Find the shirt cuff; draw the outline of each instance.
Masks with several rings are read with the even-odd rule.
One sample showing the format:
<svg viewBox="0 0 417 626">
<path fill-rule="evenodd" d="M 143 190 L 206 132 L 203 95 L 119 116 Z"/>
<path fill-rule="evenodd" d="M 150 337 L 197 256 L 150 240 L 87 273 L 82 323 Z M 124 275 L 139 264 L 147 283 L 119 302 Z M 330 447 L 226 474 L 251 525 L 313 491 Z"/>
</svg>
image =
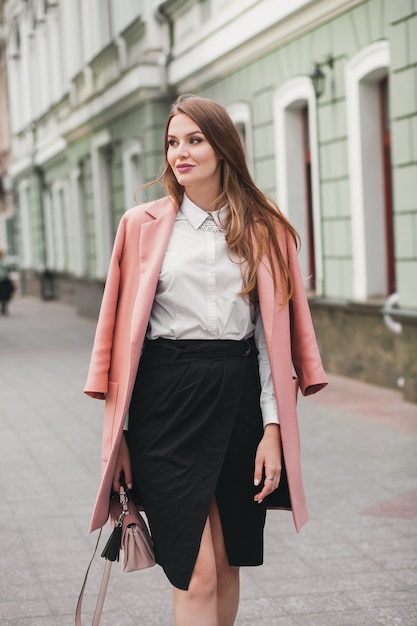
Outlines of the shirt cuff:
<svg viewBox="0 0 417 626">
<path fill-rule="evenodd" d="M 268 424 L 272 423 L 275 424 L 279 424 L 279 419 L 276 407 L 274 402 L 261 402 L 261 409 L 264 428 Z"/>
</svg>

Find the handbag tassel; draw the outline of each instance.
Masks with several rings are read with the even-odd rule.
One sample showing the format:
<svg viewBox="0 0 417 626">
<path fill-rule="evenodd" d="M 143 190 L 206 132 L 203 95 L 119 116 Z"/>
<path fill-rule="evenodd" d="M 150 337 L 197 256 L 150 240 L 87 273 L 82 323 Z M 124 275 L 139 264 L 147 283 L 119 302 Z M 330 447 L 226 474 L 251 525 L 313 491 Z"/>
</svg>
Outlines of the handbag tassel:
<svg viewBox="0 0 417 626">
<path fill-rule="evenodd" d="M 110 561 L 119 561 L 119 557 L 122 535 L 122 522 L 119 518 L 116 522 L 114 529 L 109 538 L 101 554 L 101 556 Z"/>
</svg>

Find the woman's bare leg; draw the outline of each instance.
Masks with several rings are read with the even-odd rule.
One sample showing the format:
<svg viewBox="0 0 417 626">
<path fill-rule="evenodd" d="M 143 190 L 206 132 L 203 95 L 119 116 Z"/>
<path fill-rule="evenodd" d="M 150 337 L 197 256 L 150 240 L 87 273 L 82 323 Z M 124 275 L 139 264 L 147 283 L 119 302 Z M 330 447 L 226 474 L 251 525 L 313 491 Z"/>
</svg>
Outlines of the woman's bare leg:
<svg viewBox="0 0 417 626">
<path fill-rule="evenodd" d="M 204 529 L 199 552 L 189 587 L 187 591 L 174 588 L 174 614 L 176 626 L 229 626 L 233 626 L 237 614 L 239 602 L 239 568 L 229 566 L 225 548 L 221 524 L 216 501 L 214 500 L 211 506 L 209 516 Z"/>
<path fill-rule="evenodd" d="M 233 626 L 238 610 L 239 604 L 240 588 L 239 567 L 230 566 L 228 562 L 224 541 L 222 527 L 216 501 L 214 500 L 211 506 L 210 513 L 210 518 L 211 530 L 216 562 L 217 580 L 217 606 L 219 621 L 219 626 Z"/>
<path fill-rule="evenodd" d="M 210 519 L 208 519 L 203 532 L 200 548 L 188 590 L 182 590 L 174 587 L 173 593 L 174 615 L 176 626 L 220 626 L 217 611 L 217 586 L 216 565 L 211 530 Z"/>
</svg>

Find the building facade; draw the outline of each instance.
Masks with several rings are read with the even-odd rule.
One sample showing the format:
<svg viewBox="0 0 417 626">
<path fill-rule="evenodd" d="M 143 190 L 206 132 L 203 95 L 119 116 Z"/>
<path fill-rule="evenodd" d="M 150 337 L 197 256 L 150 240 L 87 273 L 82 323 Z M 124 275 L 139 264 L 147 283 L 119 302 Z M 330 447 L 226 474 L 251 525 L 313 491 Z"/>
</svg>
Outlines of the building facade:
<svg viewBox="0 0 417 626">
<path fill-rule="evenodd" d="M 10 263 L 10 257 L 16 255 L 16 243 L 13 230 L 14 224 L 14 209 L 12 187 L 12 182 L 8 172 L 9 170 L 11 157 L 10 150 L 10 142 L 8 108 L 6 69 L 6 60 L 3 46 L 0 46 L 0 250 L 8 253 L 8 260 Z M 0 2 L 0 25 L 2 22 L 2 6 Z"/>
<path fill-rule="evenodd" d="M 3 0 L 2 32 L 9 98 L 11 157 L 7 175 L 13 180 L 16 214 L 13 230 L 18 236 L 23 290 L 37 294 L 45 267 L 54 272 L 56 295 L 74 304 L 81 313 L 96 315 L 117 223 L 126 208 L 163 192 L 155 186 L 134 192 L 143 184 L 156 178 L 161 170 L 162 130 L 170 104 L 179 93 L 196 93 L 219 100 L 230 112 L 245 145 L 248 161 L 257 185 L 276 200 L 303 237 L 300 259 L 323 357 L 329 371 L 392 387 L 401 386 L 407 399 L 417 400 L 417 0 L 165 0 Z"/>
</svg>

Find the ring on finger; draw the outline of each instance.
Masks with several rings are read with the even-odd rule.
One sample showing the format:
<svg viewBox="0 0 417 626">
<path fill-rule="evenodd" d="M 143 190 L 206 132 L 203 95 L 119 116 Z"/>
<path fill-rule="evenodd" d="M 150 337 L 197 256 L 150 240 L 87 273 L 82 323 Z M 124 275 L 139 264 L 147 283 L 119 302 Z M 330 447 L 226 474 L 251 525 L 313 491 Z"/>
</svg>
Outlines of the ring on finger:
<svg viewBox="0 0 417 626">
<path fill-rule="evenodd" d="M 266 476 L 266 480 L 272 481 L 274 480 L 274 476 Z"/>
</svg>

